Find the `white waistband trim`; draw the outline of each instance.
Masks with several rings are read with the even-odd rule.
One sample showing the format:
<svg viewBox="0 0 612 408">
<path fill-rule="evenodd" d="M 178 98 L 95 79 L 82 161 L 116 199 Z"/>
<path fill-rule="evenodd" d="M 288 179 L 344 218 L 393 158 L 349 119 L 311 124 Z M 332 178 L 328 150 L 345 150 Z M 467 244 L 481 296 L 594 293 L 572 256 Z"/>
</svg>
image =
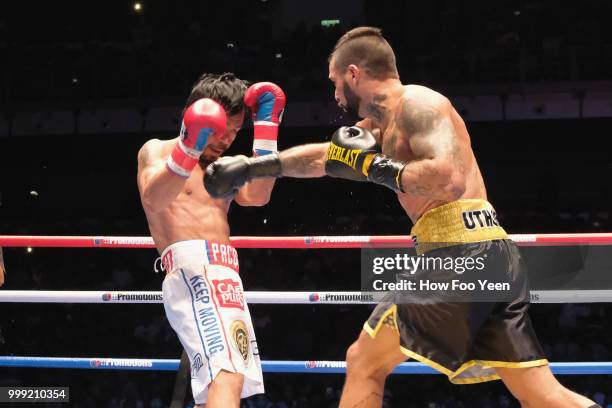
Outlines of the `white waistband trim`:
<svg viewBox="0 0 612 408">
<path fill-rule="evenodd" d="M 226 266 L 238 272 L 239 266 L 237 252 L 230 244 L 223 244 L 215 241 L 201 240 L 186 240 L 174 243 L 170 245 L 162 252 L 161 259 L 164 270 L 168 273 L 189 264 L 207 265 L 212 264 Z"/>
</svg>

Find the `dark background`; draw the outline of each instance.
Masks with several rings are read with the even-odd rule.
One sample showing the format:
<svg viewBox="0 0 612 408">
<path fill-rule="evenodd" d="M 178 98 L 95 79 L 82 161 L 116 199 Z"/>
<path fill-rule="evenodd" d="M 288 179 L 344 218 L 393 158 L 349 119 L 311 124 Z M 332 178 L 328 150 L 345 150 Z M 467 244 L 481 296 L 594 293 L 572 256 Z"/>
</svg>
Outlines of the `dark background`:
<svg viewBox="0 0 612 408">
<path fill-rule="evenodd" d="M 286 90 L 289 111 L 293 101 L 330 101 L 334 92 L 327 78 L 327 54 L 343 31 L 359 23 L 381 26 L 395 49 L 403 82 L 424 84 L 444 92 L 466 86 L 474 95 L 489 84 L 510 89 L 531 85 L 556 85 L 571 92 L 589 81 L 612 80 L 611 2 L 601 0 L 562 4 L 546 1 L 339 2 L 334 5 L 314 0 L 306 13 L 298 2 L 272 0 L 235 2 L 142 3 L 142 13 L 135 13 L 130 2 L 7 3 L 0 17 L 0 112 L 7 121 L 21 111 L 67 109 L 118 104 L 131 107 L 150 106 L 155 100 L 175 104 L 179 110 L 193 82 L 201 72 L 233 71 L 245 79 L 275 81 Z M 612 134 L 612 118 L 523 121 L 468 122 L 473 147 L 502 225 L 511 233 L 582 232 L 610 231 L 612 191 L 609 180 L 612 162 L 608 139 Z M 143 142 L 153 137 L 172 138 L 175 134 L 82 135 L 77 132 L 60 136 L 12 136 L 0 138 L 0 234 L 149 235 L 136 188 L 136 153 Z M 161 305 L 119 305 L 3 304 L 0 308 L 0 355 L 179 358 L 180 346 L 166 320 Z M 323 179 L 278 181 L 269 204 L 261 208 L 230 208 L 232 235 L 289 235 L 408 234 L 411 224 L 389 190 L 373 185 Z M 154 250 L 84 249 L 4 248 L 8 279 L 3 289 L 78 290 L 159 290 L 163 276 L 153 272 Z M 370 308 L 366 306 L 251 306 L 262 359 L 344 359 L 344 350 L 357 336 Z M 359 253 L 354 250 L 285 250 L 240 250 L 242 276 L 246 290 L 356 290 L 359 286 Z M 175 373 L 25 369 L 0 369 L 0 385 L 70 385 L 73 407 L 159 407 L 168 405 Z M 550 361 L 609 361 L 611 310 L 609 304 L 532 305 L 534 324 Z M 500 383 L 453 387 L 443 376 L 393 376 L 388 383 L 385 404 L 395 407 L 518 407 Z M 335 407 L 343 379 L 337 375 L 265 374 L 267 396 L 243 403 L 250 407 Z M 610 376 L 564 377 L 559 380 L 603 404 L 612 404 Z M 323 127 L 281 127 L 280 148 L 328 139 L 336 126 L 331 123 Z M 243 129 L 228 154 L 250 152 L 252 129 Z M 341 25 L 324 29 L 317 20 L 339 18 Z"/>
</svg>

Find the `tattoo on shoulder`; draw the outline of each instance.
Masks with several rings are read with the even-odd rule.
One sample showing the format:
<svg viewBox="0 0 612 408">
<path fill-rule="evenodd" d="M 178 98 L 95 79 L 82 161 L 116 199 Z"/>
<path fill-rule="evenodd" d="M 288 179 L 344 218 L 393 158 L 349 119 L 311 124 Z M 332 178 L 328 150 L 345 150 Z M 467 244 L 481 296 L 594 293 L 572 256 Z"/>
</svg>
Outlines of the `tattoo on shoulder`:
<svg viewBox="0 0 612 408">
<path fill-rule="evenodd" d="M 372 102 L 367 105 L 367 110 L 368 114 L 372 115 L 376 120 L 380 122 L 384 120 L 385 113 L 387 112 L 387 108 L 380 104 L 387 99 L 387 95 L 383 94 L 374 94 Z"/>
<path fill-rule="evenodd" d="M 398 123 L 402 129 L 409 134 L 431 131 L 441 117 L 441 113 L 433 107 L 413 100 L 407 100 L 402 103 L 401 112 L 397 120 Z"/>
</svg>

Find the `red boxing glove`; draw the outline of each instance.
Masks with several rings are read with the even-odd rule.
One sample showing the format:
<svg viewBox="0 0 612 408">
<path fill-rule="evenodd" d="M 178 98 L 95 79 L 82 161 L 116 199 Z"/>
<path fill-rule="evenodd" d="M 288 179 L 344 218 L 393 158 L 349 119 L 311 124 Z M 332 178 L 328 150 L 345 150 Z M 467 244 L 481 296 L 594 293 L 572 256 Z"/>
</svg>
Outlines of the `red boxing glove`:
<svg viewBox="0 0 612 408">
<path fill-rule="evenodd" d="M 227 122 L 225 110 L 216 102 L 207 98 L 197 100 L 187 108 L 183 117 L 182 125 L 179 140 L 167 161 L 167 167 L 173 172 L 182 177 L 189 177 L 193 168 L 197 165 L 199 158 L 205 147 L 209 137 L 213 134 L 223 134 L 226 130 Z"/>
<path fill-rule="evenodd" d="M 281 121 L 285 106 L 286 98 L 284 93 L 278 85 L 270 82 L 262 82 L 251 85 L 247 90 L 245 94 L 244 101 L 245 105 L 252 111 L 252 116 L 254 124 L 254 134 L 253 151 L 255 155 L 263 155 L 272 153 L 277 151 L 277 147 L 278 127 Z"/>
</svg>

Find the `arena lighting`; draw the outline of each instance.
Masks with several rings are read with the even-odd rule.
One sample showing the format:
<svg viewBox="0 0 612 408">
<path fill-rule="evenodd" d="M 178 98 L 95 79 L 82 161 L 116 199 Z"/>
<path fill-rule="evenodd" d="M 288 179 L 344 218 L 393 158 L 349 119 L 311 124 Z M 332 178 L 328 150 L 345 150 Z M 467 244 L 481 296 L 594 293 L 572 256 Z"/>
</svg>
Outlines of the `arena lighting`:
<svg viewBox="0 0 612 408">
<path fill-rule="evenodd" d="M 321 26 L 326 27 L 331 27 L 340 24 L 340 20 L 338 19 L 329 19 L 325 20 L 321 20 Z"/>
</svg>

